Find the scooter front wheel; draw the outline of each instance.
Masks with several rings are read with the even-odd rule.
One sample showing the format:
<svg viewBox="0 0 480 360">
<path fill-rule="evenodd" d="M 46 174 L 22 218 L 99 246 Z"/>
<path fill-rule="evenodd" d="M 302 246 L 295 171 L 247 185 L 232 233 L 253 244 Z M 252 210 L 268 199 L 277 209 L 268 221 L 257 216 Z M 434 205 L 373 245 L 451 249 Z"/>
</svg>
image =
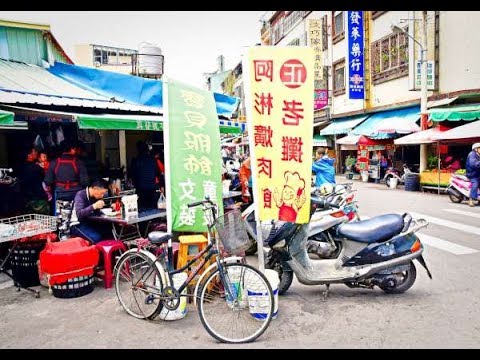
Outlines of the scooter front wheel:
<svg viewBox="0 0 480 360">
<path fill-rule="evenodd" d="M 276 260 L 270 262 L 266 262 L 265 267 L 265 268 L 275 270 L 277 273 L 279 277 L 278 291 L 279 295 L 282 295 L 287 292 L 293 281 L 293 271 L 289 270 L 284 270 L 284 269 L 280 261 Z"/>
<path fill-rule="evenodd" d="M 449 191 L 448 194 L 451 202 L 452 201 L 454 203 L 461 203 L 463 199 L 463 197 L 459 196 L 458 196 L 455 194 Z"/>
</svg>

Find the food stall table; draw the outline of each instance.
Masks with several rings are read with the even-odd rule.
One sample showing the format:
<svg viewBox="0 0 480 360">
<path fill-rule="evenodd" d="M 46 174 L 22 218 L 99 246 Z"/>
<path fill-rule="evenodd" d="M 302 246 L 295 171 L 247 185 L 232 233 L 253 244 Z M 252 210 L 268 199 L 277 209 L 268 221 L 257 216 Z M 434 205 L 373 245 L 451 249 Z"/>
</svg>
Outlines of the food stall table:
<svg viewBox="0 0 480 360">
<path fill-rule="evenodd" d="M 124 219 L 119 216 L 109 216 L 104 214 L 97 216 L 90 216 L 88 220 L 105 223 L 111 223 L 112 227 L 112 234 L 116 240 L 127 241 L 136 239 L 142 237 L 138 224 L 142 222 L 148 222 L 147 229 L 151 221 L 155 219 L 166 219 L 166 209 L 149 209 L 147 210 L 141 210 L 138 212 L 138 216 Z"/>
</svg>

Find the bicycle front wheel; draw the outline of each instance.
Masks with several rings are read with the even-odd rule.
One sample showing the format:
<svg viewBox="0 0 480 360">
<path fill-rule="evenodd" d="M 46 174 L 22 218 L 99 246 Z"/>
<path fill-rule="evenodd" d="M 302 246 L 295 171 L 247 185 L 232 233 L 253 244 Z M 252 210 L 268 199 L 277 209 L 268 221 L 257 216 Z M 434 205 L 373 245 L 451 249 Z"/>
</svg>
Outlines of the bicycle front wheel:
<svg viewBox="0 0 480 360">
<path fill-rule="evenodd" d="M 266 277 L 258 270 L 249 265 L 243 264 L 226 264 L 212 273 L 201 286 L 197 305 L 201 321 L 209 334 L 219 341 L 227 343 L 239 343 L 252 342 L 264 333 L 271 321 L 274 309 L 274 298 L 272 289 Z"/>
<path fill-rule="evenodd" d="M 118 299 L 122 306 L 131 316 L 142 319 L 153 319 L 159 314 L 163 306 L 163 303 L 160 298 L 163 287 L 161 275 L 156 263 L 145 254 L 138 252 L 132 252 L 130 253 L 125 253 L 118 261 L 115 271 L 115 288 Z"/>
</svg>

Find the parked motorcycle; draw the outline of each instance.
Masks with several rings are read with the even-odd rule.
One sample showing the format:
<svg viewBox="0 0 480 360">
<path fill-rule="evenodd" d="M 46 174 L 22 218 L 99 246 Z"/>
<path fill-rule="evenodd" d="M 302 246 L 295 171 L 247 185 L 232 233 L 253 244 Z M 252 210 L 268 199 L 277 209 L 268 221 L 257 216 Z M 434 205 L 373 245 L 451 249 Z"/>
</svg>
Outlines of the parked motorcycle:
<svg viewBox="0 0 480 360">
<path fill-rule="evenodd" d="M 408 290 L 414 283 L 416 279 L 416 268 L 413 262 L 414 258 L 426 269 L 428 276 L 432 278 L 431 274 L 423 258 L 423 245 L 414 233 L 429 224 L 425 219 L 414 220 L 407 212 L 404 215 L 392 214 L 381 215 L 364 221 L 344 223 L 337 226 L 334 231 L 326 231 L 325 236 L 329 238 L 337 249 L 330 258 L 315 260 L 310 257 L 307 251 L 307 244 L 310 237 L 310 224 L 302 224 L 284 223 L 266 242 L 270 249 L 266 255 L 265 268 L 276 270 L 280 277 L 279 294 L 283 294 L 289 289 L 295 273 L 300 283 L 307 285 L 327 285 L 324 297 L 328 296 L 329 284 L 336 283 L 344 284 L 352 288 L 362 287 L 371 289 L 377 286 L 387 293 L 402 293 Z M 322 208 L 339 208 L 321 199 L 312 198 L 311 202 Z"/>
<path fill-rule="evenodd" d="M 399 170 L 393 167 L 390 167 L 386 172 L 384 176 L 384 180 L 387 187 L 390 187 L 390 182 L 392 178 L 397 178 L 398 180 L 398 184 L 404 184 L 405 182 L 406 175 L 412 172 L 408 165 L 404 164 L 403 167 L 403 173 Z"/>
<path fill-rule="evenodd" d="M 455 203 L 460 203 L 465 200 L 469 200 L 471 187 L 472 185 L 470 181 L 466 176 L 458 174 L 452 174 L 450 180 L 449 184 L 445 191 L 447 192 L 451 201 Z M 480 200 L 480 195 L 477 199 Z"/>
<path fill-rule="evenodd" d="M 312 196 L 316 198 L 320 197 L 333 204 L 339 207 L 340 210 L 332 208 L 318 208 L 316 204 L 310 204 L 313 214 L 310 221 L 309 238 L 307 246 L 309 254 L 322 258 L 329 257 L 335 252 L 330 243 L 330 239 L 325 236 L 324 231 L 333 228 L 341 223 L 360 219 L 358 212 L 358 207 L 354 198 L 354 192 L 352 189 L 352 183 L 334 185 L 330 193 L 324 195 L 320 195 L 320 189 L 316 188 L 312 188 Z M 252 241 L 252 245 L 246 250 L 246 255 L 252 255 L 256 253 L 257 249 L 257 231 L 255 215 L 255 206 L 252 204 L 242 212 L 242 216 L 245 222 L 247 231 Z M 274 226 L 279 227 L 280 221 L 262 222 L 262 238 L 264 243 L 269 236 L 272 236 L 272 229 Z"/>
</svg>

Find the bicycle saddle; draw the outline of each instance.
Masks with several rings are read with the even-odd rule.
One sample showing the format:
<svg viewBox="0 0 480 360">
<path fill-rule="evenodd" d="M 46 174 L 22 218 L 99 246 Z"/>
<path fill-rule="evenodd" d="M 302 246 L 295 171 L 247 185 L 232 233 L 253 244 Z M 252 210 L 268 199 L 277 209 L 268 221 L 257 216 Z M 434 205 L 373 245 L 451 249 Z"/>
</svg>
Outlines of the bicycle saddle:
<svg viewBox="0 0 480 360">
<path fill-rule="evenodd" d="M 166 242 L 170 239 L 172 238 L 172 234 L 158 231 L 153 231 L 148 234 L 148 238 L 151 243 L 157 245 L 162 244 Z"/>
</svg>

